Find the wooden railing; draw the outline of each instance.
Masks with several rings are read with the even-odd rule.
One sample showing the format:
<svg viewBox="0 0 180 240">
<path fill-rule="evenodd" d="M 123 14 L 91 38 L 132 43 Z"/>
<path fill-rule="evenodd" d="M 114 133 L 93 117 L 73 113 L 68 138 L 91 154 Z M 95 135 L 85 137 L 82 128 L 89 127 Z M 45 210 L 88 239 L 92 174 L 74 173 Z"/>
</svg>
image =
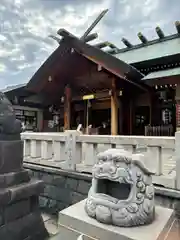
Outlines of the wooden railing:
<svg viewBox="0 0 180 240">
<path fill-rule="evenodd" d="M 174 132 L 173 131 L 173 126 L 171 125 L 165 125 L 155 126 L 147 125 L 149 126 L 145 126 L 145 136 L 172 136 Z"/>
<path fill-rule="evenodd" d="M 68 131 L 64 133 L 27 133 L 29 132 L 22 133 L 22 138 L 24 141 L 24 161 L 27 162 L 69 170 L 74 171 L 91 173 L 92 167 L 96 161 L 97 154 L 102 151 L 112 148 L 120 148 L 122 147 L 131 152 L 142 152 L 146 155 L 145 164 L 156 173 L 153 178 L 154 183 L 172 188 L 177 188 L 176 183 L 176 176 L 178 175 L 176 172 L 175 137 L 162 137 L 132 136 L 88 135 L 83 135 L 76 131 Z"/>
</svg>

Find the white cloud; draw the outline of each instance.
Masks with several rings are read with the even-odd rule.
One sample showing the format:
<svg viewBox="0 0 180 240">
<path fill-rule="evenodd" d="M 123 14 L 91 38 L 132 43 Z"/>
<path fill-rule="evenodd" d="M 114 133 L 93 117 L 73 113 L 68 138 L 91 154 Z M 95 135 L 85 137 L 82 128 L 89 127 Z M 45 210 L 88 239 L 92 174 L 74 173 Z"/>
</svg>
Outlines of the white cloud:
<svg viewBox="0 0 180 240">
<path fill-rule="evenodd" d="M 2 63 L 0 63 L 0 72 L 4 72 L 6 70 L 6 66 Z"/>
<path fill-rule="evenodd" d="M 3 35 L 0 34 L 0 41 L 3 42 L 8 39 Z"/>
<path fill-rule="evenodd" d="M 25 61 L 26 59 L 24 55 L 21 55 L 17 56 L 11 57 L 11 61 Z"/>
<path fill-rule="evenodd" d="M 94 20 L 99 13 L 104 9 L 109 8 L 109 12 L 92 32 L 98 32 L 99 38 L 94 42 L 108 40 L 122 48 L 121 38 L 126 36 L 133 44 L 138 43 L 137 32 L 141 31 L 150 39 L 155 38 L 156 34 L 154 29 L 157 25 L 161 26 L 166 34 L 174 33 L 173 21 L 178 20 L 180 3 L 179 0 L 175 0 L 170 3 L 169 0 L 101 0 L 91 0 L 87 1 L 81 0 L 11 0 L 1 0 L 0 11 L 0 58 L 2 66 L 0 64 L 0 87 L 7 82 L 10 84 L 20 83 L 28 80 L 39 67 L 42 63 L 57 46 L 56 42 L 48 38 L 48 34 L 55 34 L 59 28 L 64 28 L 76 35 L 81 36 L 87 28 Z"/>
<path fill-rule="evenodd" d="M 21 70 L 31 67 L 31 64 L 27 63 L 23 63 L 25 64 L 19 65 L 18 64 L 17 69 L 20 70 Z"/>
</svg>

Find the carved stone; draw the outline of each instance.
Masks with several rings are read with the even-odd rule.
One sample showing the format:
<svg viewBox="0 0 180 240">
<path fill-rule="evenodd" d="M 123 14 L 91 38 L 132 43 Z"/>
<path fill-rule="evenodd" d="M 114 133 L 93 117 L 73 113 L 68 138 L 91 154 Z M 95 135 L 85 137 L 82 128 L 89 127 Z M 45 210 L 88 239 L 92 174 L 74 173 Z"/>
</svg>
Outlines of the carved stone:
<svg viewBox="0 0 180 240">
<path fill-rule="evenodd" d="M 17 119 L 13 109 L 12 105 L 5 95 L 1 91 L 0 94 L 0 140 L 10 140 L 8 141 L 16 140 L 20 140 L 20 135 L 22 127 L 21 125 L 21 121 Z"/>
<path fill-rule="evenodd" d="M 122 149 L 111 149 L 98 154 L 98 161 L 94 166 L 92 172 L 93 176 L 92 183 L 85 205 L 85 210 L 89 216 L 96 219 L 101 223 L 110 224 L 123 227 L 129 227 L 148 224 L 154 220 L 155 213 L 154 196 L 154 188 L 152 182 L 152 172 L 147 168 L 143 162 L 144 158 L 143 154 L 132 154 Z"/>
<path fill-rule="evenodd" d="M 38 180 L 31 180 L 28 171 L 23 169 L 23 143 L 20 139 L 21 127 L 21 122 L 17 120 L 11 104 L 2 92 L 0 92 L 0 239 L 13 240 L 38 239 L 45 239 L 48 235 L 46 230 L 39 210 L 38 197 L 43 190 L 43 182 Z"/>
</svg>

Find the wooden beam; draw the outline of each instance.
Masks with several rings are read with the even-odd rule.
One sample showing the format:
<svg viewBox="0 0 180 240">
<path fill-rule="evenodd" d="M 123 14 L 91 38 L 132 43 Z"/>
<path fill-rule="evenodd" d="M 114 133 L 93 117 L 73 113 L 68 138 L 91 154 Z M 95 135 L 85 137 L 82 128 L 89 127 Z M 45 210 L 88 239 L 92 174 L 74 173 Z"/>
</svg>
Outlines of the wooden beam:
<svg viewBox="0 0 180 240">
<path fill-rule="evenodd" d="M 116 80 L 114 77 L 112 80 L 111 98 L 111 135 L 117 135 L 118 133 L 118 102 L 117 93 L 116 84 Z"/>
<path fill-rule="evenodd" d="M 89 35 L 83 40 L 86 42 L 86 43 L 91 41 L 97 38 L 98 38 L 98 34 L 97 33 L 93 33 Z M 53 39 L 59 43 L 60 44 L 61 43 L 61 39 L 53 35 L 49 35 L 49 37 Z M 63 32 L 62 33 L 63 35 Z"/>
<path fill-rule="evenodd" d="M 77 38 L 77 37 L 66 30 L 67 29 L 62 28 L 58 30 L 57 33 L 59 35 L 63 38 L 70 37 Z M 97 33 L 94 33 L 90 34 L 84 39 L 81 41 L 87 42 L 91 41 L 97 38 L 98 36 L 98 34 Z M 53 36 L 51 35 L 50 35 L 51 37 Z M 54 36 L 53 37 L 54 39 Z"/>
<path fill-rule="evenodd" d="M 49 35 L 49 37 L 56 41 L 60 44 L 61 43 L 61 39 L 53 35 Z"/>
<path fill-rule="evenodd" d="M 89 34 L 85 39 L 85 41 L 86 43 L 96 39 L 98 38 L 98 34 L 96 33 L 91 33 L 93 34 Z"/>
<path fill-rule="evenodd" d="M 99 92 L 93 93 L 95 99 L 97 99 L 110 98 L 109 94 L 109 90 L 110 89 Z M 83 100 L 83 95 L 79 96 L 74 96 L 72 97 L 72 101 L 79 101 Z"/>
<path fill-rule="evenodd" d="M 64 107 L 64 130 L 70 130 L 71 124 L 71 88 L 68 86 L 65 87 L 65 92 Z"/>
<path fill-rule="evenodd" d="M 104 41 L 106 42 L 101 42 L 93 45 L 93 47 L 99 48 L 100 49 L 104 48 L 108 46 L 108 41 Z"/>
</svg>

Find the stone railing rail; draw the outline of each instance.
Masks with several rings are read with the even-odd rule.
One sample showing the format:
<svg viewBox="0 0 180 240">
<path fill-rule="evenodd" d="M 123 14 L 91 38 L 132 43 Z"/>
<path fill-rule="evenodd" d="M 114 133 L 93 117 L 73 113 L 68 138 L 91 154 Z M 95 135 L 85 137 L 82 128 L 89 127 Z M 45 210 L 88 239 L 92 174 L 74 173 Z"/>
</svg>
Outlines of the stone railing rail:
<svg viewBox="0 0 180 240">
<path fill-rule="evenodd" d="M 176 132 L 176 137 L 167 137 L 133 136 L 90 135 L 83 135 L 79 132 L 75 131 L 68 131 L 64 133 L 39 133 L 25 132 L 21 135 L 24 142 L 24 161 L 26 162 L 59 168 L 67 170 L 91 173 L 92 167 L 96 161 L 97 153 L 112 148 L 120 148 L 122 147 L 131 152 L 144 152 L 146 156 L 146 165 L 156 172 L 155 176 L 153 178 L 154 183 L 171 188 L 180 189 L 180 169 L 178 175 L 178 164 L 180 165 L 178 158 L 178 152 L 180 156 L 180 150 L 177 150 L 178 146 L 180 147 L 180 140 L 178 140 L 180 133 Z"/>
</svg>

